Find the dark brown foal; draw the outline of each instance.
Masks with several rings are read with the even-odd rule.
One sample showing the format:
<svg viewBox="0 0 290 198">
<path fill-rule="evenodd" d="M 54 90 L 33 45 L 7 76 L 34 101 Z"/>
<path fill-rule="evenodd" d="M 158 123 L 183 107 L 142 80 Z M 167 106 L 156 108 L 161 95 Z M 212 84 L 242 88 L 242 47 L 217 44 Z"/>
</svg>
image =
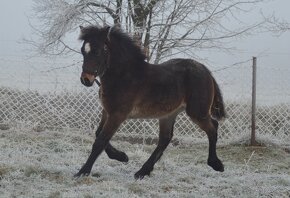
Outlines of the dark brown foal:
<svg viewBox="0 0 290 198">
<path fill-rule="evenodd" d="M 119 127 L 126 119 L 135 118 L 154 118 L 159 119 L 159 139 L 157 147 L 149 158 L 135 175 L 135 179 L 141 179 L 152 171 L 155 164 L 160 158 L 170 142 L 173 136 L 173 130 L 176 117 L 181 111 L 185 110 L 187 114 L 200 128 L 206 132 L 209 142 L 209 146 L 208 165 L 217 171 L 224 171 L 223 165 L 217 156 L 216 150 L 218 123 L 217 121 L 225 117 L 225 110 L 222 95 L 218 85 L 208 69 L 200 63 L 189 59 L 173 59 L 158 65 L 150 64 L 144 61 L 145 57 L 140 48 L 133 42 L 131 38 L 116 27 L 103 27 L 105 28 L 91 27 L 85 28 L 81 27 L 81 34 L 80 39 L 84 41 L 81 50 L 84 58 L 83 65 L 83 71 L 81 75 L 81 82 L 86 86 L 92 86 L 95 80 L 96 76 L 100 77 L 101 85 L 99 94 L 103 108 L 102 117 L 90 155 L 86 162 L 75 176 L 87 175 L 91 172 L 92 166 L 99 155 L 104 150 L 110 158 L 124 162 L 128 162 L 128 157 L 125 153 L 114 148 L 109 141 L 116 132 Z"/>
</svg>

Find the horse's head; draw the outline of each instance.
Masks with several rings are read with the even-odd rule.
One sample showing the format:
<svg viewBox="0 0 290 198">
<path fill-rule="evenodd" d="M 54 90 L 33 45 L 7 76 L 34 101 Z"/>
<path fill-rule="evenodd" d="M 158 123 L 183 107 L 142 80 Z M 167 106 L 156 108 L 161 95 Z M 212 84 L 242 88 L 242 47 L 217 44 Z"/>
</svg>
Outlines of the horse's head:
<svg viewBox="0 0 290 198">
<path fill-rule="evenodd" d="M 108 62 L 109 54 L 108 50 L 109 36 L 111 29 L 110 27 L 101 28 L 95 27 L 89 27 L 83 28 L 85 27 L 80 26 L 81 32 L 80 39 L 83 40 L 83 44 L 81 50 L 83 57 L 83 62 L 81 78 L 81 83 L 84 85 L 89 87 L 93 85 L 96 77 L 104 75 L 105 71 L 108 66 Z"/>
</svg>

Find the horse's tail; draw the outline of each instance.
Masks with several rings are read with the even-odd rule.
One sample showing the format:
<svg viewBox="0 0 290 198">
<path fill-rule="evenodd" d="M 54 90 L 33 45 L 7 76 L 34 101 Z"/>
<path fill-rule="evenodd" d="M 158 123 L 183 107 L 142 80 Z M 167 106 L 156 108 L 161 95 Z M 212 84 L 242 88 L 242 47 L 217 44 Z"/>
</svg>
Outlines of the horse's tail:
<svg viewBox="0 0 290 198">
<path fill-rule="evenodd" d="M 211 113 L 214 118 L 218 120 L 220 120 L 226 117 L 225 107 L 224 104 L 222 94 L 218 85 L 214 78 L 213 77 L 214 87 L 214 93 L 215 91 L 213 103 L 211 109 Z"/>
</svg>

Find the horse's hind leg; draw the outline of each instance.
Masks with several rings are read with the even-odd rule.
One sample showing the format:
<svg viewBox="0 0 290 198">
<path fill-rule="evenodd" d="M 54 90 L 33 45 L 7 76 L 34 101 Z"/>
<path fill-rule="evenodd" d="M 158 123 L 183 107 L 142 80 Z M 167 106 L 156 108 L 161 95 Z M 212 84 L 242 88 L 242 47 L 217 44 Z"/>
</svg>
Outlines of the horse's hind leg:
<svg viewBox="0 0 290 198">
<path fill-rule="evenodd" d="M 112 146 L 110 142 L 109 142 L 106 147 L 105 150 L 106 153 L 110 159 L 114 159 L 121 162 L 128 162 L 129 160 L 128 156 L 123 152 L 118 150 Z M 106 112 L 103 109 L 102 113 L 102 117 L 100 122 L 99 125 L 98 129 L 96 131 L 96 137 L 98 137 L 98 136 L 102 130 L 105 122 L 107 118 Z"/>
<path fill-rule="evenodd" d="M 134 179 L 143 179 L 144 176 L 147 175 L 149 176 L 154 167 L 154 165 L 160 158 L 170 142 L 173 136 L 173 129 L 176 116 L 175 114 L 169 117 L 160 119 L 159 122 L 159 126 L 160 128 L 158 145 L 157 146 L 153 153 L 151 155 L 149 159 L 147 160 L 139 171 L 135 173 L 134 177 L 136 178 Z"/>
<path fill-rule="evenodd" d="M 208 137 L 209 142 L 209 146 L 208 165 L 212 167 L 214 170 L 222 172 L 224 171 L 224 167 L 222 163 L 217 156 L 216 151 L 217 136 L 218 122 L 210 117 L 209 115 L 207 118 L 201 119 L 197 119 L 199 120 L 192 118 L 192 119 L 201 129 L 205 131 Z"/>
</svg>

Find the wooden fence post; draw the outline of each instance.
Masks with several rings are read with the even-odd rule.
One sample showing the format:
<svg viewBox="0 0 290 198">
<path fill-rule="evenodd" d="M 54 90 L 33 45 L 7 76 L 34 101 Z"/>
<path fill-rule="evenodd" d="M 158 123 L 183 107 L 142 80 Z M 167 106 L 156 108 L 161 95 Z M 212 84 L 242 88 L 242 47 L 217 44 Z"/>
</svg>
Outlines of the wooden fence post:
<svg viewBox="0 0 290 198">
<path fill-rule="evenodd" d="M 256 130 L 256 84 L 257 66 L 257 58 L 255 57 L 253 57 L 252 74 L 252 111 L 251 128 L 251 136 L 250 145 L 253 146 L 257 145 L 256 138 L 256 133 L 255 128 Z"/>
</svg>

